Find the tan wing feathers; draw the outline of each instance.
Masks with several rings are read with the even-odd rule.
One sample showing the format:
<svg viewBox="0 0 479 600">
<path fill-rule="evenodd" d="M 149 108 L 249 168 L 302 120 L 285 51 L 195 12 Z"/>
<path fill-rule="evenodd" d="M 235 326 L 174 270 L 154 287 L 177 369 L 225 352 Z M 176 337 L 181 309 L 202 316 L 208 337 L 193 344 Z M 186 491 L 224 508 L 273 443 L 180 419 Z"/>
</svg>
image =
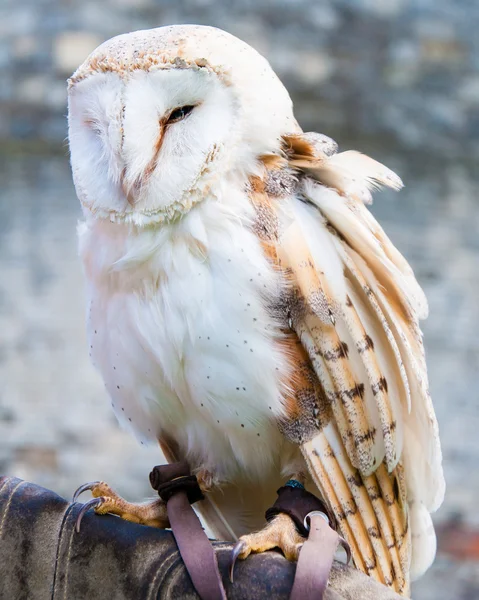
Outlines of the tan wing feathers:
<svg viewBox="0 0 479 600">
<path fill-rule="evenodd" d="M 357 255 L 353 257 L 355 263 L 360 265 L 361 271 L 364 275 L 363 280 L 373 293 L 370 297 L 373 296 L 379 308 L 387 321 L 388 327 L 392 332 L 398 346 L 406 371 L 409 384 L 414 383 L 417 400 L 415 404 L 410 406 L 414 413 L 410 421 L 416 428 L 420 425 L 430 430 L 431 434 L 428 438 L 433 444 L 430 457 L 428 457 L 432 464 L 439 465 L 441 460 L 437 424 L 431 400 L 428 392 L 427 375 L 422 341 L 417 326 L 405 320 L 392 309 L 385 294 L 375 280 L 373 275 L 369 270 L 366 264 Z M 348 254 L 353 255 L 349 248 Z"/>
<path fill-rule="evenodd" d="M 315 482 L 325 498 L 331 499 L 330 504 L 338 520 L 342 534 L 350 545 L 353 558 L 357 567 L 400 593 L 408 593 L 409 582 L 403 568 L 399 548 L 385 504 L 380 495 L 375 476 L 370 476 L 363 481 L 359 473 L 343 460 L 341 464 L 339 457 L 345 456 L 341 452 L 335 453 L 327 440 L 324 431 L 309 442 L 303 445 L 302 450 Z"/>
<path fill-rule="evenodd" d="M 346 480 L 346 476 L 338 462 L 325 436 L 321 435 L 314 438 L 313 453 L 316 452 L 321 461 L 324 470 L 329 480 L 333 485 L 340 507 L 340 511 L 337 517 L 341 523 L 347 521 L 356 542 L 360 549 L 365 566 L 368 572 L 377 570 L 379 579 L 385 582 L 385 577 L 389 571 L 388 558 L 384 550 L 380 536 L 375 537 L 368 535 L 367 526 L 376 525 L 375 519 L 369 519 L 370 515 L 368 510 L 364 511 L 364 506 L 358 507 Z M 375 558 L 379 556 L 379 561 Z"/>
<path fill-rule="evenodd" d="M 376 502 L 367 497 L 366 488 L 352 492 L 349 486 L 355 473 L 359 474 L 354 465 L 364 473 L 369 473 L 380 464 L 375 462 L 374 441 L 370 423 L 364 411 L 363 394 L 350 369 L 350 364 L 341 338 L 335 329 L 338 325 L 337 318 L 343 316 L 337 307 L 338 303 L 328 285 L 315 265 L 297 223 L 293 222 L 281 236 L 281 242 L 274 252 L 268 249 L 268 256 L 276 258 L 286 272 L 297 302 L 292 302 L 292 317 L 296 331 L 308 353 L 326 395 L 330 399 L 332 412 L 346 450 L 341 464 L 329 454 L 321 463 L 321 451 L 312 460 L 321 471 L 320 485 L 324 488 L 334 480 L 337 505 L 333 509 L 342 522 L 341 529 L 355 550 L 355 560 L 357 564 L 364 564 L 364 569 L 375 577 L 399 590 L 404 584 L 405 579 L 392 531 L 392 526 Z M 357 339 L 358 345 L 367 338 L 363 327 Z M 377 369 L 374 375 L 375 383 L 379 378 Z M 259 202 L 259 195 L 255 196 L 254 204 Z"/>
<path fill-rule="evenodd" d="M 382 250 L 391 262 L 406 276 L 414 278 L 414 274 L 409 264 L 389 239 L 382 228 L 369 211 L 363 206 L 357 204 L 355 211 L 358 217 L 373 235 L 381 246 Z"/>
<path fill-rule="evenodd" d="M 407 465 L 413 467 L 408 470 L 408 478 L 412 484 L 411 478 L 416 473 L 413 487 L 424 492 L 420 494 L 429 510 L 435 510 L 442 499 L 443 491 L 443 483 L 437 481 L 434 473 L 441 473 L 441 455 L 437 424 L 431 400 L 427 388 L 427 375 L 422 342 L 418 331 L 393 311 L 380 287 L 362 259 L 344 244 L 344 256 L 350 276 L 355 279 L 364 296 L 379 319 L 383 330 L 388 338 L 390 346 L 396 358 L 403 382 L 407 409 L 403 414 L 405 425 L 409 433 L 408 452 L 415 454 L 414 465 L 410 465 L 408 456 L 404 457 Z M 414 406 L 411 400 L 411 385 L 416 399 Z M 415 436 L 414 447 L 411 439 L 411 435 Z M 424 464 L 424 471 L 419 465 Z M 426 443 L 421 443 L 421 437 Z"/>
<path fill-rule="evenodd" d="M 391 273 L 392 280 L 397 280 L 400 293 L 409 298 L 408 305 L 413 307 L 412 315 L 413 319 L 423 319 L 427 317 L 428 313 L 428 304 L 423 291 L 417 282 L 411 268 L 405 259 L 393 245 L 372 215 L 362 204 L 355 203 L 354 209 L 354 213 L 359 220 L 363 223 L 364 227 L 363 233 L 367 236 L 376 240 L 378 245 L 375 247 L 379 249 L 378 257 L 380 262 L 379 266 Z M 362 257 L 367 260 L 369 254 Z"/>
<path fill-rule="evenodd" d="M 395 467 L 399 459 L 397 454 L 398 442 L 396 436 L 397 415 L 393 414 L 388 386 L 388 381 L 379 368 L 372 338 L 367 333 L 359 317 L 354 304 L 349 297 L 350 302 L 346 303 L 343 312 L 343 317 L 358 351 L 361 356 L 378 409 L 384 441 L 386 462 L 390 471 Z"/>
<path fill-rule="evenodd" d="M 394 581 L 397 591 L 403 592 L 409 588 L 409 565 L 405 565 L 400 554 L 400 548 L 402 545 L 402 536 L 405 530 L 407 531 L 407 514 L 404 515 L 401 523 L 401 528 L 397 535 L 393 528 L 389 507 L 382 495 L 382 491 L 379 485 L 376 472 L 376 474 L 363 478 L 363 483 L 365 488 L 375 516 L 377 520 L 378 525 L 375 530 L 371 528 L 367 530 L 371 536 L 380 535 L 384 543 L 386 555 L 391 558 L 391 568 L 387 575 L 386 584 L 391 585 Z"/>
<path fill-rule="evenodd" d="M 410 556 L 407 545 L 403 542 L 407 525 L 406 491 L 398 484 L 394 493 L 392 482 L 399 480 L 402 467 L 399 463 L 393 473 L 388 474 L 384 465 L 380 465 L 374 475 L 362 476 L 358 470 L 354 469 L 338 445 L 338 441 L 333 428 L 329 426 L 323 431 L 329 442 L 331 450 L 335 457 L 352 496 L 358 508 L 358 513 L 362 519 L 376 551 L 376 555 L 383 565 L 381 569 L 388 585 L 397 578 L 399 589 L 404 590 L 409 586 L 407 575 L 409 567 L 407 561 Z M 320 438 L 324 434 L 320 433 L 312 442 L 317 451 L 321 445 Z M 389 556 L 392 561 L 392 566 L 385 560 L 384 555 Z M 379 540 L 376 545 L 373 540 Z M 330 454 L 329 449 L 326 454 Z"/>
<path fill-rule="evenodd" d="M 398 190 L 404 187 L 401 179 L 391 170 L 368 156 L 356 151 L 347 151 L 337 154 L 337 144 L 329 137 L 312 132 L 291 134 L 283 136 L 283 148 L 286 156 L 291 166 L 313 172 L 312 175 L 318 180 L 337 189 L 342 193 L 358 191 L 361 198 L 361 187 L 366 188 L 365 192 L 383 185 Z M 365 193 L 366 201 L 370 201 L 371 197 L 369 193 Z"/>
<path fill-rule="evenodd" d="M 394 539 L 399 556 L 400 563 L 403 573 L 409 573 L 411 554 L 411 546 L 410 531 L 408 519 L 407 492 L 404 482 L 403 467 L 402 463 L 399 463 L 393 473 L 388 473 L 384 465 L 380 466 L 375 475 L 379 486 L 381 496 L 387 508 L 389 518 L 392 528 Z"/>
<path fill-rule="evenodd" d="M 361 294 L 365 302 L 370 308 L 378 320 L 380 326 L 380 330 L 387 338 L 388 346 L 393 353 L 400 375 L 406 400 L 406 406 L 409 413 L 411 409 L 410 387 L 403 360 L 396 340 L 389 326 L 388 322 L 375 297 L 362 274 L 349 254 L 341 246 L 342 256 L 347 270 L 346 275 L 351 283 L 355 288 L 358 295 Z"/>
<path fill-rule="evenodd" d="M 363 477 L 365 484 L 368 488 L 369 494 L 373 501 L 373 505 L 385 537 L 386 543 L 390 550 L 393 541 L 401 552 L 400 562 L 403 573 L 407 573 L 409 567 L 407 563 L 410 553 L 407 545 L 403 543 L 404 530 L 407 526 L 406 493 L 404 489 L 400 490 L 403 495 L 394 495 L 390 479 L 400 479 L 395 475 L 403 467 L 399 464 L 392 475 L 388 475 L 384 465 L 380 465 L 374 477 Z M 350 302 L 345 311 L 347 320 L 347 309 L 353 313 L 354 322 L 350 328 L 357 327 L 361 333 L 358 337 L 358 344 L 362 344 L 363 350 L 362 354 L 365 362 L 371 361 L 368 371 L 372 370 L 373 378 L 378 376 L 381 372 L 376 361 L 377 353 L 383 351 L 384 343 L 379 343 L 376 335 L 374 336 L 376 352 L 372 349 L 373 339 L 364 339 L 361 335 L 365 333 L 360 317 L 356 311 L 360 303 L 352 289 L 350 294 L 354 301 Z M 395 385 L 390 385 L 389 393 L 384 395 L 383 401 L 384 409 L 387 413 L 385 426 L 388 430 L 393 423 L 387 420 L 392 418 L 392 412 L 390 402 Z M 381 515 L 379 504 L 383 499 L 389 511 L 390 525 Z M 398 371 L 396 377 L 388 377 L 389 382 L 402 384 L 402 380 Z M 380 486 L 382 498 L 378 499 L 379 493 L 373 489 L 378 483 Z M 398 450 L 393 466 L 389 465 L 389 470 L 396 466 L 400 453 Z M 403 507 L 400 511 L 398 504 L 395 499 L 400 500 Z M 399 575 L 398 565 L 394 563 L 395 571 Z M 391 352 L 391 361 L 394 366 L 394 356 Z M 347 465 L 342 466 L 346 473 Z M 391 533 L 391 525 L 394 533 L 394 538 Z M 396 408 L 396 413 L 400 410 L 400 406 Z M 392 431 L 397 431 L 394 426 Z M 402 418 L 401 413 L 398 420 Z"/>
<path fill-rule="evenodd" d="M 389 480 L 395 478 L 395 473 L 388 475 L 385 469 L 381 475 L 381 485 L 376 475 L 362 477 L 357 469 L 354 469 L 340 448 L 335 452 L 329 443 L 325 432 L 322 432 L 301 447 L 311 471 L 313 478 L 337 517 L 341 530 L 351 547 L 356 566 L 400 593 L 407 593 L 409 586 L 408 574 L 410 553 L 407 538 L 407 510 L 400 511 Z M 383 481 L 385 473 L 388 481 Z M 400 504 L 405 505 L 404 498 Z"/>
<path fill-rule="evenodd" d="M 314 448 L 323 459 L 327 470 L 329 465 L 330 478 L 335 477 L 336 488 L 341 490 L 341 495 L 344 499 L 343 507 L 346 517 L 350 523 L 356 521 L 358 525 L 356 529 L 352 526 L 356 539 L 363 551 L 368 539 L 375 553 L 365 562 L 374 561 L 369 564 L 375 564 L 375 557 L 377 557 L 377 566 L 382 575 L 384 582 L 392 578 L 390 560 L 380 526 L 373 509 L 371 498 L 358 470 L 354 469 L 338 444 L 334 444 L 334 432 L 330 426 L 325 431 L 325 436 L 320 435 L 313 440 Z"/>
<path fill-rule="evenodd" d="M 353 178 L 360 181 L 364 181 L 366 185 L 374 189 L 383 186 L 391 187 L 396 190 L 400 190 L 403 186 L 401 179 L 392 171 L 377 161 L 366 155 L 354 150 L 350 150 L 332 156 L 329 160 L 330 168 L 332 164 L 337 172 L 346 172 Z"/>
<path fill-rule="evenodd" d="M 353 464 L 359 464 L 358 448 L 355 442 L 354 436 L 349 425 L 345 410 L 341 402 L 332 401 L 336 396 L 336 390 L 330 374 L 322 357 L 316 353 L 316 345 L 310 332 L 304 324 L 300 323 L 297 327 L 297 331 L 301 341 L 305 348 L 309 356 L 321 385 L 330 404 L 335 421 L 348 455 Z"/>
<path fill-rule="evenodd" d="M 344 205 L 341 198 L 335 198 L 335 193 L 323 194 L 324 201 L 320 203 L 320 208 L 335 230 L 339 232 L 350 248 L 354 250 L 367 262 L 368 266 L 373 273 L 379 285 L 388 291 L 388 301 L 394 306 L 396 311 L 402 314 L 409 320 L 415 313 L 408 296 L 404 292 L 404 288 L 401 283 L 402 274 L 387 257 L 376 239 L 361 222 L 359 222 L 354 212 Z"/>
<path fill-rule="evenodd" d="M 430 518 L 421 503 L 432 509 L 439 503 L 443 493 L 440 450 L 434 413 L 427 390 L 427 376 L 422 339 L 417 320 L 427 314 L 427 303 L 410 267 L 362 203 L 370 201 L 370 190 L 383 184 L 398 190 L 403 184 L 393 173 L 369 157 L 353 152 L 337 154 L 334 142 L 316 134 L 286 135 L 282 156 L 263 162 L 266 169 L 283 169 L 285 160 L 298 173 L 300 192 L 295 196 L 294 187 L 280 197 L 268 197 L 265 186 L 253 185 L 253 204 L 268 204 L 268 221 L 275 214 L 276 234 L 268 237 L 265 252 L 287 278 L 287 298 L 283 304 L 290 326 L 296 333 L 312 365 L 320 390 L 316 395 L 330 405 L 326 420 L 320 418 L 301 448 L 313 479 L 336 516 L 343 534 L 351 546 L 356 565 L 401 593 L 408 593 L 410 566 L 413 572 L 426 568 L 434 553 L 434 537 L 430 530 Z M 411 551 L 411 538 L 421 541 L 421 558 Z M 411 506 L 418 507 L 411 525 Z M 297 417 L 303 410 L 297 405 Z M 411 567 L 411 555 L 417 563 Z"/>
<path fill-rule="evenodd" d="M 283 150 L 289 162 L 294 161 L 307 161 L 320 162 L 336 154 L 338 147 L 336 142 L 327 136 L 314 132 L 292 134 L 283 136 Z"/>
<path fill-rule="evenodd" d="M 300 313 L 291 315 L 302 339 L 308 333 L 311 345 L 307 347 L 310 358 L 318 364 L 318 355 L 323 359 L 319 370 L 323 375 L 322 383 L 327 386 L 325 391 L 330 400 L 333 412 L 342 425 L 346 419 L 346 437 L 352 437 L 354 445 L 351 456 L 354 464 L 364 472 L 370 472 L 375 466 L 374 450 L 374 434 L 367 420 L 362 400 L 364 390 L 355 380 L 343 348 L 343 344 L 334 327 L 333 304 L 332 300 L 322 286 L 313 262 L 305 244 L 301 237 L 298 225 L 294 224 L 283 236 L 281 245 L 278 249 L 278 255 L 284 267 L 291 271 L 293 281 L 297 284 L 298 293 L 303 302 Z"/>
<path fill-rule="evenodd" d="M 371 387 L 375 396 L 381 417 L 382 430 L 385 442 L 385 459 L 389 472 L 395 467 L 403 450 L 404 431 L 403 424 L 403 413 L 408 411 L 408 388 L 407 377 L 405 383 L 394 353 L 387 336 L 378 323 L 374 313 L 364 297 L 347 279 L 347 303 L 358 321 L 358 326 L 364 329 L 367 337 L 366 341 L 358 340 L 364 349 L 360 355 L 366 366 Z M 389 443 L 394 443 L 395 447 L 388 453 L 387 442 L 389 438 Z"/>
<path fill-rule="evenodd" d="M 350 545 L 352 555 L 356 566 L 364 572 L 368 572 L 362 550 L 359 546 L 354 535 L 348 519 L 343 518 L 344 510 L 338 498 L 334 484 L 334 480 L 330 479 L 324 466 L 324 459 L 319 452 L 315 451 L 311 440 L 302 446 L 302 450 L 310 472 L 324 499 L 326 499 L 336 519 L 340 521 L 340 529 L 343 535 Z M 379 575 L 376 570 L 369 573 L 379 579 Z M 371 570 L 374 562 L 371 558 L 369 567 Z M 366 540 L 366 548 L 370 549 L 370 545 L 368 540 Z"/>
<path fill-rule="evenodd" d="M 424 294 L 415 279 L 412 270 L 406 261 L 390 241 L 374 218 L 362 204 L 372 202 L 370 190 L 384 185 L 397 190 L 403 186 L 402 182 L 396 174 L 374 159 L 355 151 L 349 151 L 327 155 L 322 150 L 322 145 L 315 141 L 319 134 L 308 133 L 285 136 L 285 152 L 291 166 L 306 171 L 313 179 L 305 184 L 307 194 L 314 201 L 314 194 L 308 193 L 308 187 L 314 186 L 313 180 L 319 181 L 323 185 L 337 190 L 342 197 L 333 196 L 332 203 L 324 202 L 319 207 L 327 218 L 336 226 L 339 218 L 340 230 L 352 247 L 364 256 L 370 256 L 375 264 L 379 259 L 379 265 L 369 265 L 375 272 L 379 282 L 383 284 L 382 277 L 386 278 L 388 292 L 398 287 L 400 303 L 405 302 L 408 310 L 409 297 L 414 302 L 419 318 L 425 318 L 427 314 L 427 303 Z M 326 136 L 319 136 L 320 140 Z"/>
<path fill-rule="evenodd" d="M 361 285 L 390 338 L 392 333 L 391 347 L 397 355 L 398 348 L 408 383 L 405 389 L 410 388 L 413 381 L 418 400 L 416 407 L 408 403 L 408 410 L 414 409 L 414 416 L 409 420 L 410 428 L 415 431 L 418 438 L 427 437 L 431 447 L 423 446 L 427 462 L 431 464 L 430 473 L 441 472 L 441 455 L 438 437 L 437 425 L 431 401 L 427 389 L 427 374 L 421 333 L 418 326 L 418 319 L 427 315 L 427 304 L 422 291 L 419 287 L 409 266 L 394 248 L 372 216 L 364 207 L 357 203 L 352 211 L 343 198 L 337 197 L 335 207 L 332 199 L 323 194 L 322 198 L 328 200 L 318 202 L 318 206 L 336 229 L 348 259 L 348 268 L 352 265 L 351 272 L 362 281 Z M 415 482 L 425 490 L 427 499 L 426 504 L 433 511 L 442 500 L 444 483 L 431 481 L 429 476 L 430 484 Z M 362 222 L 366 227 L 358 226 L 358 221 Z M 374 239 L 378 240 L 380 244 L 370 241 Z M 375 232 L 371 236 L 371 227 Z"/>
<path fill-rule="evenodd" d="M 348 460 L 356 462 L 363 472 L 370 472 L 373 453 L 368 421 L 365 417 L 360 393 L 351 400 L 358 399 L 357 406 L 347 400 L 337 403 L 338 395 L 344 394 L 344 382 L 349 386 L 357 387 L 352 374 L 345 380 L 344 372 L 349 370 L 349 365 L 333 323 L 335 319 L 332 307 L 335 304 L 313 263 L 304 243 L 298 235 L 298 229 L 283 234 L 281 247 L 277 250 L 283 266 L 287 268 L 298 287 L 299 292 L 305 300 L 314 298 L 320 289 L 323 300 L 321 310 L 304 314 L 296 320 L 298 333 L 309 354 L 326 393 L 330 398 L 334 417 L 342 434 L 350 459 L 344 458 L 340 467 L 330 448 L 327 452 L 322 434 L 314 438 L 314 443 L 323 443 L 316 455 L 316 466 L 321 460 L 322 486 L 327 486 L 327 481 L 333 481 L 337 504 L 335 512 L 340 519 L 348 524 L 344 534 L 355 540 L 354 547 L 361 548 L 361 559 L 364 563 L 366 571 L 399 590 L 407 586 L 390 521 L 381 503 L 376 484 L 374 500 L 367 498 L 366 488 L 351 490 L 349 486 L 355 475 L 360 476 Z M 369 443 L 367 451 L 369 462 L 362 460 L 356 443 L 360 440 Z M 359 407 L 362 415 L 362 420 L 354 412 Z M 361 339 L 366 338 L 363 328 Z M 293 259 L 299 254 L 301 260 Z M 335 360 L 326 361 L 325 356 Z"/>
</svg>

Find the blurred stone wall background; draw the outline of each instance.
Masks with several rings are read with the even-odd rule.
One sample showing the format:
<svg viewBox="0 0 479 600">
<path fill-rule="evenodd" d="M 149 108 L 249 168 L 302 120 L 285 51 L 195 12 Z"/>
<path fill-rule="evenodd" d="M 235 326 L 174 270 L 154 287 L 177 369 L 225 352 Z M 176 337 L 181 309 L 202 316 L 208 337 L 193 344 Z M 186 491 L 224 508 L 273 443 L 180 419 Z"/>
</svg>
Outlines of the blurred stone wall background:
<svg viewBox="0 0 479 600">
<path fill-rule="evenodd" d="M 439 151 L 448 155 L 459 152 L 478 154 L 479 112 L 479 3 L 475 0 L 245 0 L 241 1 L 199 0 L 81 0 L 3 0 L 0 7 L 0 67 L 2 75 L 0 98 L 5 116 L 0 125 L 0 138 L 40 139 L 59 142 L 65 137 L 65 80 L 92 49 L 104 40 L 125 31 L 178 22 L 191 22 L 217 25 L 246 40 L 268 57 L 295 97 L 301 121 L 309 125 L 320 122 L 330 129 L 391 136 L 410 147 Z"/>
<path fill-rule="evenodd" d="M 407 186 L 400 194 L 377 194 L 373 210 L 393 240 L 411 262 L 429 298 L 432 312 L 424 327 L 433 396 L 441 428 L 448 489 L 445 504 L 436 517 L 439 534 L 439 553 L 434 567 L 415 587 L 414 598 L 467 600 L 479 597 L 479 402 L 479 218 L 477 197 L 479 144 L 479 0 L 243 0 L 103 0 L 4 0 L 0 1 L 0 402 L 0 471 L 37 481 L 66 495 L 85 480 L 106 479 L 133 500 L 150 494 L 146 474 L 161 458 L 156 448 L 144 449 L 118 429 L 101 382 L 88 362 L 83 321 L 82 278 L 76 254 L 75 226 L 80 215 L 70 176 L 66 144 L 66 79 L 96 45 L 120 32 L 182 22 L 212 24 L 238 35 L 266 55 L 293 95 L 298 119 L 305 129 L 319 130 L 335 138 L 342 148 L 356 147 L 385 162 L 401 175 Z"/>
</svg>

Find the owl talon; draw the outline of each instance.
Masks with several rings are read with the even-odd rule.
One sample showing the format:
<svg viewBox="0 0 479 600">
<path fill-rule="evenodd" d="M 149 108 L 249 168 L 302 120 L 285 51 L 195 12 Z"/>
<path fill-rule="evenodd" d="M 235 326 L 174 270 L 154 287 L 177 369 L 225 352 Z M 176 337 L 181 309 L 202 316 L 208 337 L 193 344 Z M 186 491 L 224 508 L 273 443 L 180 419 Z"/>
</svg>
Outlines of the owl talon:
<svg viewBox="0 0 479 600">
<path fill-rule="evenodd" d="M 235 564 L 238 558 L 245 559 L 252 553 L 261 553 L 278 547 L 289 561 L 296 561 L 298 557 L 305 538 L 299 534 L 293 521 L 287 514 L 281 513 L 274 517 L 261 531 L 243 536 L 238 540 L 231 553 L 229 571 L 230 581 L 233 582 L 233 573 Z"/>
<path fill-rule="evenodd" d="M 169 527 L 169 523 L 166 508 L 166 504 L 160 499 L 137 504 L 133 503 L 127 501 L 118 494 L 106 483 L 102 481 L 94 481 L 82 485 L 73 493 L 73 502 L 76 502 L 79 496 L 86 491 L 91 491 L 93 498 L 84 504 L 78 516 L 75 530 L 80 531 L 80 523 L 84 515 L 89 508 L 94 507 L 97 514 L 112 514 L 118 516 L 124 520 L 153 527 L 164 528 Z"/>
<path fill-rule="evenodd" d="M 238 559 L 239 555 L 243 553 L 247 549 L 247 544 L 243 540 L 239 540 L 235 545 L 231 552 L 230 559 L 229 576 L 231 583 L 234 583 L 234 569 L 237 558 Z"/>
<path fill-rule="evenodd" d="M 86 483 L 77 488 L 73 495 L 72 499 L 72 503 L 77 501 L 78 497 L 84 492 L 90 490 L 90 491 L 94 489 L 95 487 L 100 485 L 101 481 L 96 481 L 92 482 Z"/>
<path fill-rule="evenodd" d="M 79 533 L 80 531 L 81 522 L 85 514 L 89 509 L 93 507 L 96 509 L 102 505 L 106 502 L 106 498 L 102 497 L 96 497 L 98 498 L 93 498 L 84 504 L 80 510 L 76 520 L 75 527 L 76 532 Z"/>
<path fill-rule="evenodd" d="M 339 536 L 339 543 L 341 547 L 345 550 L 346 556 L 346 565 L 349 565 L 352 559 L 351 550 L 349 543 L 341 536 Z"/>
</svg>

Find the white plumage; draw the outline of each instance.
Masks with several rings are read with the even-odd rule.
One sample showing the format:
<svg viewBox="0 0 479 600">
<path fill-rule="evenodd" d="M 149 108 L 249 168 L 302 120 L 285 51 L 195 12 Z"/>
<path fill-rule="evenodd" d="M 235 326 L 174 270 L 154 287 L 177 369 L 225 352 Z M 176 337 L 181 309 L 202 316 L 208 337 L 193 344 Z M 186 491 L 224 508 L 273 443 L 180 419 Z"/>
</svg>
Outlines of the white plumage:
<svg viewBox="0 0 479 600">
<path fill-rule="evenodd" d="M 302 133 L 293 116 L 290 97 L 265 60 L 244 43 L 217 29 L 193 26 L 177 26 L 119 36 L 99 47 L 71 78 L 69 89 L 70 149 L 75 184 L 86 218 L 79 228 L 80 250 L 88 286 L 88 334 L 92 360 L 101 372 L 118 419 L 143 442 L 156 440 L 213 475 L 216 486 L 203 510 L 218 535 L 240 535 L 259 525 L 281 479 L 309 469 L 311 487 L 319 490 L 339 519 L 341 530 L 351 544 L 356 565 L 404 594 L 408 590 L 409 570 L 416 576 L 430 566 L 436 548 L 429 513 L 440 505 L 444 491 L 437 426 L 427 390 L 427 378 L 418 319 L 427 316 L 427 303 L 412 271 L 365 207 L 372 189 L 383 184 L 398 189 L 403 185 L 396 175 L 372 159 L 355 152 L 336 153 L 332 140 Z"/>
<path fill-rule="evenodd" d="M 239 468 L 252 477 L 259 477 L 275 465 L 281 446 L 286 445 L 274 421 L 282 412 L 282 389 L 276 373 L 287 369 L 286 359 L 275 347 L 272 339 L 277 325 L 266 310 L 263 298 L 279 294 L 278 276 L 267 262 L 257 238 L 250 229 L 252 210 L 241 193 L 229 185 L 220 199 L 208 199 L 174 225 L 163 225 L 161 230 L 136 228 L 106 221 L 94 220 L 82 225 L 80 233 L 81 252 L 89 285 L 88 333 L 92 360 L 100 368 L 119 420 L 145 442 L 169 436 L 178 442 L 194 463 L 212 471 L 222 480 L 233 480 Z"/>
</svg>

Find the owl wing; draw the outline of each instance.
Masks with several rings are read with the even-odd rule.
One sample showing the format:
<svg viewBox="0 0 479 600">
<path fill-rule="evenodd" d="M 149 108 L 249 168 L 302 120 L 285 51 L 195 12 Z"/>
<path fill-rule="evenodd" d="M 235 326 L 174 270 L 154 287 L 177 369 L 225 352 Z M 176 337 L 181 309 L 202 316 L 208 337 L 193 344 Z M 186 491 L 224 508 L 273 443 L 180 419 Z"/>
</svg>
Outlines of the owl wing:
<svg viewBox="0 0 479 600">
<path fill-rule="evenodd" d="M 254 180 L 252 199 L 257 208 L 259 234 L 266 252 L 286 276 L 288 290 L 278 308 L 287 313 L 291 332 L 288 350 L 295 367 L 283 430 L 300 445 L 312 478 L 337 519 L 341 532 L 350 544 L 356 566 L 383 582 L 405 593 L 409 586 L 409 572 L 414 578 L 427 568 L 435 555 L 435 538 L 429 513 L 441 504 L 444 488 L 437 423 L 428 390 L 424 351 L 418 320 L 427 316 L 427 303 L 408 263 L 395 248 L 364 204 L 371 202 L 371 189 L 384 185 L 397 189 L 403 186 L 396 174 L 377 162 L 357 152 L 335 153 L 334 143 L 319 134 L 300 134 L 285 137 L 285 154 L 281 157 L 264 157 L 267 174 L 262 185 Z M 281 173 L 297 174 L 298 186 L 293 194 L 275 198 L 281 186 Z M 314 404 L 304 401 L 314 394 Z M 274 232 L 269 224 L 278 222 Z"/>
</svg>

